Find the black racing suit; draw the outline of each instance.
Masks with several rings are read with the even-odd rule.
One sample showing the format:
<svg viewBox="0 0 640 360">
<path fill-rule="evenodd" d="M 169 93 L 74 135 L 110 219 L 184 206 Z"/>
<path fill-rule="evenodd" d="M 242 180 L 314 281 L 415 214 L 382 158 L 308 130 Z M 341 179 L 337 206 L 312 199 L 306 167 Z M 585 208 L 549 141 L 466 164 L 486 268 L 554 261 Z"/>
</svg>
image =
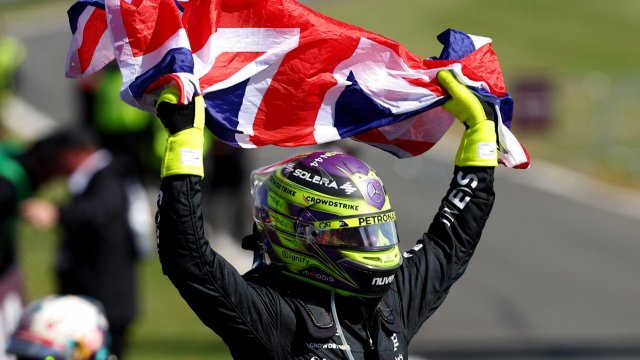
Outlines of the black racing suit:
<svg viewBox="0 0 640 360">
<path fill-rule="evenodd" d="M 428 230 L 411 250 L 405 253 L 402 266 L 398 270 L 393 285 L 381 301 L 369 302 L 340 297 L 336 298 L 336 316 L 332 315 L 329 292 L 284 279 L 267 265 L 255 268 L 243 276 L 220 255 L 213 251 L 204 235 L 201 198 L 200 179 L 195 176 L 174 176 L 163 179 L 158 204 L 159 255 L 164 271 L 202 322 L 223 339 L 235 359 L 347 359 L 347 346 L 355 359 L 407 359 L 409 343 L 426 319 L 441 305 L 451 286 L 464 272 L 477 244 L 494 202 L 493 181 L 494 168 L 456 167 L 450 186 Z M 338 317 L 347 345 L 336 332 L 335 317 Z"/>
</svg>

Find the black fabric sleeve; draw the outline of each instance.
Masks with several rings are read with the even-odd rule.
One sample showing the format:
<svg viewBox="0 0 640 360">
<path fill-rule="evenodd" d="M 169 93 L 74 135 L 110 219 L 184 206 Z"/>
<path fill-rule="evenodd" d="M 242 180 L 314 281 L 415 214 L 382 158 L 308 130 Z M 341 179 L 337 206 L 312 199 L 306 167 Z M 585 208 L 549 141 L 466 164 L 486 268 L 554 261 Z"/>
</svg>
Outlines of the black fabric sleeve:
<svg viewBox="0 0 640 360">
<path fill-rule="evenodd" d="M 493 180 L 494 176 L 494 168 L 476 167 L 455 167 L 452 181 L 428 230 L 417 243 L 415 247 L 404 254 L 404 261 L 396 280 L 397 291 L 393 295 L 400 304 L 407 338 L 413 337 L 420 327 L 443 302 L 451 287 L 464 273 L 478 243 L 494 202 Z"/>
<path fill-rule="evenodd" d="M 163 179 L 158 204 L 157 222 L 159 255 L 163 270 L 188 304 L 206 326 L 210 328 L 222 338 L 232 351 L 247 351 L 254 354 L 266 354 L 271 353 L 281 330 L 279 319 L 282 302 L 276 293 L 266 288 L 251 284 L 244 279 L 231 264 L 213 250 L 204 235 L 202 208 L 201 180 L 196 176 L 172 176 Z"/>
</svg>

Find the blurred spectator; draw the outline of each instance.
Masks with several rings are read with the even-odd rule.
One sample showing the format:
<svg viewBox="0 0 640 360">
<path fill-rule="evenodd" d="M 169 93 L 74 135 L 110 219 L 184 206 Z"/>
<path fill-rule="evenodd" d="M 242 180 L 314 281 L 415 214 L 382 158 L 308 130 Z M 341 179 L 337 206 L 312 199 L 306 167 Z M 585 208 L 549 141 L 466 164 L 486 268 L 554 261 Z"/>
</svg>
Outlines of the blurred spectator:
<svg viewBox="0 0 640 360">
<path fill-rule="evenodd" d="M 137 315 L 136 264 L 141 255 L 149 251 L 149 242 L 138 242 L 132 223 L 132 197 L 128 192 L 130 181 L 127 177 L 127 168 L 107 150 L 99 147 L 89 132 L 78 129 L 69 129 L 52 135 L 42 141 L 50 149 L 51 163 L 59 173 L 68 177 L 68 189 L 72 198 L 61 207 L 41 199 L 30 199 L 24 202 L 21 208 L 22 215 L 36 227 L 47 228 L 59 223 L 63 234 L 58 257 L 57 272 L 60 293 L 84 295 L 95 298 L 103 304 L 111 329 L 113 354 L 122 357 L 127 331 Z M 134 213 L 144 219 L 146 211 L 148 220 L 147 229 L 153 229 L 148 202 Z M 151 241 L 151 231 L 146 238 Z"/>
<path fill-rule="evenodd" d="M 112 152 L 113 156 L 124 160 L 131 168 L 131 174 L 139 174 L 143 180 L 150 174 L 153 181 L 147 183 L 155 184 L 167 136 L 159 121 L 154 120 L 153 115 L 130 106 L 120 99 L 119 92 L 123 80 L 116 64 L 112 63 L 99 72 L 87 78 L 81 79 L 80 84 L 82 103 L 82 117 L 90 127 L 94 129 L 98 135 L 102 146 Z M 251 224 L 246 221 L 249 199 L 238 199 L 239 188 L 248 181 L 243 150 L 233 148 L 220 141 L 216 141 L 211 133 L 207 131 L 205 138 L 205 155 L 211 170 L 205 178 L 206 195 L 217 199 L 208 203 L 224 203 L 228 205 L 221 211 L 219 206 L 211 210 L 211 220 L 217 224 L 212 227 L 222 229 L 238 239 L 251 229 Z"/>
<path fill-rule="evenodd" d="M 25 59 L 26 53 L 25 49 L 21 43 L 17 39 L 2 32 L 0 28 L 0 104 L 6 95 L 9 94 L 15 90 L 16 82 L 16 77 L 17 71 Z"/>
<path fill-rule="evenodd" d="M 0 131 L 4 129 L 5 123 L 6 103 L 11 95 L 16 91 L 17 83 L 18 71 L 25 59 L 26 55 L 26 51 L 23 45 L 15 38 L 4 33 L 0 25 Z"/>
<path fill-rule="evenodd" d="M 82 107 L 80 116 L 88 126 L 95 130 L 102 146 L 110 151 L 114 157 L 121 159 L 124 164 L 130 167 L 130 173 L 142 176 L 146 174 L 153 174 L 154 182 L 157 176 L 157 168 L 152 147 L 153 139 L 156 134 L 153 125 L 153 115 L 138 109 L 122 101 L 119 96 L 122 78 L 118 68 L 114 63 L 100 71 L 86 78 L 81 79 L 79 83 Z"/>
<path fill-rule="evenodd" d="M 26 309 L 21 318 L 18 326 L 11 336 L 7 348 L 8 353 L 16 355 L 18 360 L 106 360 L 110 358 L 108 349 L 109 335 L 109 327 L 101 305 L 95 299 L 70 295 L 64 296 L 57 296 L 51 295 L 38 300 L 30 304 Z"/>
<path fill-rule="evenodd" d="M 8 138 L 1 138 L 0 143 L 0 325 L 0 341 L 4 344 L 10 330 L 16 325 L 24 304 L 24 286 L 19 265 L 16 258 L 16 236 L 19 204 L 30 196 L 38 187 L 42 183 L 52 178 L 54 174 L 49 166 L 47 150 L 38 144 L 27 148 L 24 144 Z"/>
</svg>

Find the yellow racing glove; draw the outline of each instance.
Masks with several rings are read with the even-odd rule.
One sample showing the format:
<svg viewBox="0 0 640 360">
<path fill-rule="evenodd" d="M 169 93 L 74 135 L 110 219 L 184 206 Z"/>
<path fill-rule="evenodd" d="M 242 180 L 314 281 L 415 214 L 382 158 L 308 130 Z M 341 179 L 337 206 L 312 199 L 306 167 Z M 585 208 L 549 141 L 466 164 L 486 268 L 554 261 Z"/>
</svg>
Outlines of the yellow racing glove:
<svg viewBox="0 0 640 360">
<path fill-rule="evenodd" d="M 481 166 L 494 167 L 498 166 L 497 157 L 497 138 L 494 112 L 489 105 L 483 102 L 464 85 L 459 82 L 450 71 L 440 71 L 437 75 L 439 84 L 448 91 L 452 98 L 442 105 L 448 112 L 464 124 L 466 128 L 456 155 L 455 164 L 459 166 Z"/>
<path fill-rule="evenodd" d="M 204 140 L 204 101 L 202 96 L 195 96 L 188 105 L 178 105 L 179 91 L 173 87 L 169 87 L 162 92 L 156 104 L 157 115 L 168 132 L 164 154 L 161 165 L 161 178 L 174 175 L 196 175 L 204 178 L 203 156 Z"/>
</svg>

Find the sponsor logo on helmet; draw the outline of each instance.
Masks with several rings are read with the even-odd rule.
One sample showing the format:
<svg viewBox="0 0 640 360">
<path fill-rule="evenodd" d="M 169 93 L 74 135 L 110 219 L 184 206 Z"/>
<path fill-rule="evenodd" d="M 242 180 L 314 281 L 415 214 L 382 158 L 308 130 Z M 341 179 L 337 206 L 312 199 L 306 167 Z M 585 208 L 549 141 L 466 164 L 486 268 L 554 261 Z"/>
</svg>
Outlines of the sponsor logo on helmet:
<svg viewBox="0 0 640 360">
<path fill-rule="evenodd" d="M 310 164 L 312 166 L 316 167 L 326 159 L 335 155 L 339 153 L 336 152 L 329 152 L 322 154 L 313 160 Z"/>
<path fill-rule="evenodd" d="M 303 270 L 302 274 L 308 277 L 314 278 L 318 280 L 332 283 L 335 282 L 335 278 L 331 276 L 324 274 L 319 273 L 309 270 Z"/>
<path fill-rule="evenodd" d="M 268 199 L 268 204 L 276 209 L 281 210 L 284 208 L 284 204 L 282 199 L 272 193 L 267 193 Z"/>
<path fill-rule="evenodd" d="M 328 179 L 318 175 L 313 175 L 310 173 L 301 169 L 296 169 L 293 173 L 293 175 L 304 180 L 330 188 L 338 189 L 336 182 L 332 179 Z"/>
<path fill-rule="evenodd" d="M 384 201 L 384 193 L 382 189 L 382 187 L 380 183 L 376 181 L 372 181 L 367 184 L 367 192 L 371 200 L 376 203 L 379 203 Z"/>
<path fill-rule="evenodd" d="M 269 213 L 270 217 L 270 218 L 276 226 L 282 229 L 283 229 L 291 231 L 293 229 L 293 225 L 291 221 L 286 219 L 283 217 L 274 212 Z"/>
<path fill-rule="evenodd" d="M 282 170 L 282 173 L 284 177 L 288 177 L 288 176 L 294 169 L 294 164 L 292 163 L 288 163 L 285 165 L 284 166 Z"/>
<path fill-rule="evenodd" d="M 349 204 L 342 202 L 332 200 L 317 198 L 312 196 L 303 196 L 303 200 L 308 204 L 320 204 L 337 208 L 350 210 L 359 211 L 359 205 Z"/>
<path fill-rule="evenodd" d="M 392 274 L 392 275 L 385 277 L 377 277 L 372 280 L 372 285 L 379 285 L 377 286 L 386 285 L 392 283 L 394 280 L 395 274 Z"/>
<path fill-rule="evenodd" d="M 347 181 L 342 185 L 339 187 L 344 190 L 347 195 L 349 195 L 358 190 L 358 189 L 351 184 L 352 183 Z"/>
<path fill-rule="evenodd" d="M 277 188 L 280 191 L 293 197 L 297 196 L 296 195 L 296 191 L 287 187 L 279 182 L 272 176 L 271 175 L 270 180 L 271 184 Z"/>
<path fill-rule="evenodd" d="M 378 209 L 382 209 L 385 204 L 386 200 L 384 190 L 382 184 L 379 180 L 375 179 L 370 179 L 366 184 L 366 192 L 364 197 L 368 204 Z"/>
<path fill-rule="evenodd" d="M 368 225 L 372 225 L 389 222 L 396 220 L 396 216 L 395 212 L 386 213 L 375 215 L 362 217 L 358 218 L 358 226 Z"/>
<path fill-rule="evenodd" d="M 286 250 L 282 250 L 281 254 L 284 259 L 292 260 L 291 261 L 307 265 L 309 264 L 309 260 L 307 257 L 303 256 L 290 252 Z"/>
</svg>

